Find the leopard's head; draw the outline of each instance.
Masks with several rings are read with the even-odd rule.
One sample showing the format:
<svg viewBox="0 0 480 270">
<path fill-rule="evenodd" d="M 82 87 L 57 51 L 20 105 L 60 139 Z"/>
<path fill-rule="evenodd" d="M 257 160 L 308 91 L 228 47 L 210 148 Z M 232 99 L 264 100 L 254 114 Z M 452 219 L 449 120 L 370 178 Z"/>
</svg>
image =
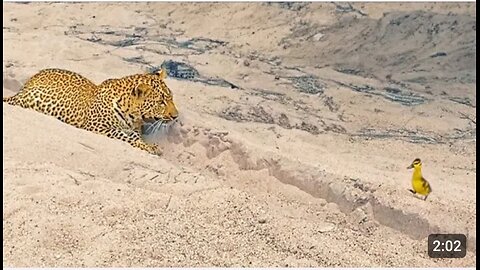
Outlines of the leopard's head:
<svg viewBox="0 0 480 270">
<path fill-rule="evenodd" d="M 176 106 L 174 102 L 172 93 L 164 81 L 166 77 L 166 71 L 163 69 L 152 74 L 146 74 L 146 79 L 141 81 L 136 88 L 138 90 L 135 94 L 140 105 L 140 112 L 144 121 L 148 123 L 157 122 L 167 123 L 177 119 L 179 114 Z"/>
</svg>

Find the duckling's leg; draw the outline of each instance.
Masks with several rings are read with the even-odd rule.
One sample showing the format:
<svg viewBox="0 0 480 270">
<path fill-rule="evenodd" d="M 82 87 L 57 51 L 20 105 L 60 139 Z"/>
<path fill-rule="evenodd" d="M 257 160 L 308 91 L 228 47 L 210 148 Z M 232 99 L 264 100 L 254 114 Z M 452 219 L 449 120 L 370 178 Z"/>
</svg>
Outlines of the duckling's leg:
<svg viewBox="0 0 480 270">
<path fill-rule="evenodd" d="M 416 194 L 416 191 L 412 190 L 413 189 L 408 189 L 412 194 Z"/>
<path fill-rule="evenodd" d="M 428 194 L 424 197 L 424 201 L 426 201 L 427 198 L 429 194 Z"/>
</svg>

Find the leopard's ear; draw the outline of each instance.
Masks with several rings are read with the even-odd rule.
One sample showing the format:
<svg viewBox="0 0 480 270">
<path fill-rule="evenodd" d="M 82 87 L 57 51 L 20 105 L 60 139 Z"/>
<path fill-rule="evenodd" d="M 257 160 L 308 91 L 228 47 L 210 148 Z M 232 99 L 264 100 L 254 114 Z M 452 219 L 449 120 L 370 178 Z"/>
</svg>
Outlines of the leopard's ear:
<svg viewBox="0 0 480 270">
<path fill-rule="evenodd" d="M 152 90 L 152 87 L 149 85 L 142 83 L 141 83 L 135 87 L 132 91 L 132 96 L 136 97 L 134 98 L 142 99 L 149 95 Z"/>
<path fill-rule="evenodd" d="M 167 72 L 165 68 L 163 67 L 155 73 L 159 76 L 160 76 L 161 79 L 165 79 L 167 76 Z"/>
</svg>

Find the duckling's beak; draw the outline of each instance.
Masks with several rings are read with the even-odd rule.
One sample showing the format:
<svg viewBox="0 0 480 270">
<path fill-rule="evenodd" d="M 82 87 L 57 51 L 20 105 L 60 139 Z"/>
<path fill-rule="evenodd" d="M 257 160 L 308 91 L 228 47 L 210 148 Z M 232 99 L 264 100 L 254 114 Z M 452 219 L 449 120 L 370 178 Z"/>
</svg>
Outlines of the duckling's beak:
<svg viewBox="0 0 480 270">
<path fill-rule="evenodd" d="M 413 168 L 413 164 L 412 164 L 408 166 L 407 169 L 412 169 Z"/>
</svg>

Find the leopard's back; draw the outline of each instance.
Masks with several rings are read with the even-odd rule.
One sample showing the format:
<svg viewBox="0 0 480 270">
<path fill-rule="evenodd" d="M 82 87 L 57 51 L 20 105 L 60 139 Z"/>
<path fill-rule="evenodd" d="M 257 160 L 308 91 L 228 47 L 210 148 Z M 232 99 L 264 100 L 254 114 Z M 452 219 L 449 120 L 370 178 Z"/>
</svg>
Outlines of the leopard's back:
<svg viewBox="0 0 480 270">
<path fill-rule="evenodd" d="M 82 127 L 86 121 L 89 109 L 97 91 L 97 86 L 89 80 L 77 73 L 71 71 L 60 69 L 44 69 L 39 72 L 30 78 L 16 95 L 8 98 L 4 98 L 3 101 L 9 104 L 33 109 L 48 115 L 54 116 L 64 122 L 78 127 Z"/>
</svg>

